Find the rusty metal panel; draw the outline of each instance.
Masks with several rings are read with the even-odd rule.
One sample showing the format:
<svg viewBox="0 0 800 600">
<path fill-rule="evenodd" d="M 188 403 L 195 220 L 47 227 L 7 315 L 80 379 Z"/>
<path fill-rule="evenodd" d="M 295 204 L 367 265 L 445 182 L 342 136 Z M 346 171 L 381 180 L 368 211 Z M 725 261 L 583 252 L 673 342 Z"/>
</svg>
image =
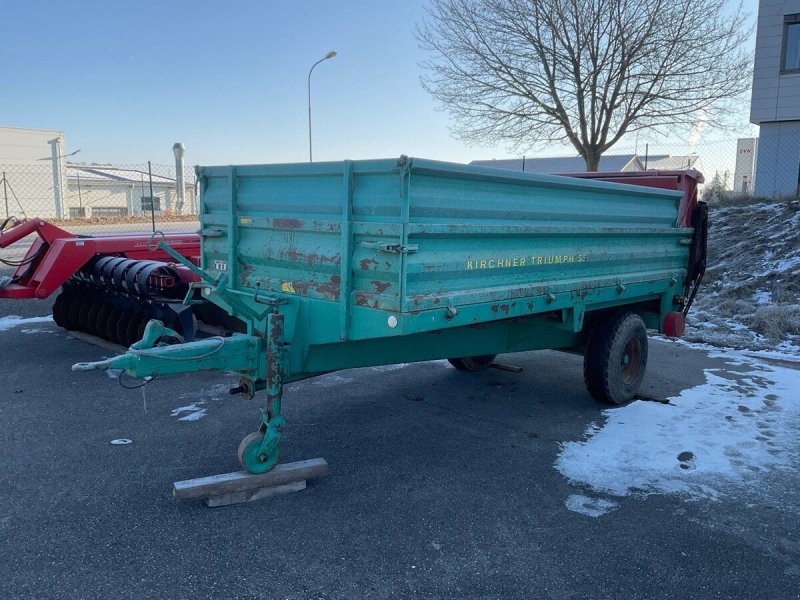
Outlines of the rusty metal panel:
<svg viewBox="0 0 800 600">
<path fill-rule="evenodd" d="M 228 274 L 230 287 L 246 297 L 256 290 L 283 296 L 295 308 L 325 318 L 309 335 L 320 341 L 370 338 L 446 327 L 451 312 L 473 306 L 485 320 L 538 312 L 557 294 L 568 294 L 566 302 L 610 301 L 605 295 L 630 293 L 629 287 L 656 297 L 686 274 L 688 230 L 676 225 L 682 193 L 574 178 L 529 174 L 401 157 L 394 160 L 198 168 L 202 203 L 203 267 L 214 276 Z M 387 329 L 387 314 L 394 315 L 396 324 Z M 326 303 L 335 303 L 338 308 L 330 311 Z"/>
</svg>

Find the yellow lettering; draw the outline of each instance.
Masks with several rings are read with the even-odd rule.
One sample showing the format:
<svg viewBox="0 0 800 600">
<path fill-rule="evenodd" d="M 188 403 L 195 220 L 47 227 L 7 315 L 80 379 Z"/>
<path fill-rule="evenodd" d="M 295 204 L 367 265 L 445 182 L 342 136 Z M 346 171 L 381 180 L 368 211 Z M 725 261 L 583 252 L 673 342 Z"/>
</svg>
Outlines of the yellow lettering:
<svg viewBox="0 0 800 600">
<path fill-rule="evenodd" d="M 481 260 L 480 263 L 480 267 L 481 269 L 485 269 L 486 267 L 486 262 L 485 260 Z"/>
<path fill-rule="evenodd" d="M 574 257 L 575 259 L 574 255 L 570 255 L 568 258 L 568 259 L 570 263 L 574 262 Z"/>
<path fill-rule="evenodd" d="M 495 261 L 492 259 L 491 258 L 488 262 L 488 267 L 490 268 L 494 268 L 495 264 L 494 266 Z"/>
<path fill-rule="evenodd" d="M 538 256 L 537 259 L 537 265 L 539 265 L 543 264 L 543 258 L 540 256 Z"/>
<path fill-rule="evenodd" d="M 507 267 L 507 268 L 512 266 L 512 262 L 511 259 L 505 259 L 505 267 Z"/>
<path fill-rule="evenodd" d="M 521 265 L 519 265 L 519 260 L 518 258 L 514 258 L 512 263 L 513 267 L 517 267 Z"/>
<path fill-rule="evenodd" d="M 469 269 L 473 269 L 473 261 L 471 260 L 467 260 L 467 267 L 466 267 L 469 271 Z"/>
<path fill-rule="evenodd" d="M 526 264 L 526 259 L 525 257 L 521 257 L 520 260 L 520 266 L 525 266 Z"/>
<path fill-rule="evenodd" d="M 559 256 L 555 256 L 554 259 L 555 264 L 560 264 L 561 262 L 561 257 Z"/>
</svg>

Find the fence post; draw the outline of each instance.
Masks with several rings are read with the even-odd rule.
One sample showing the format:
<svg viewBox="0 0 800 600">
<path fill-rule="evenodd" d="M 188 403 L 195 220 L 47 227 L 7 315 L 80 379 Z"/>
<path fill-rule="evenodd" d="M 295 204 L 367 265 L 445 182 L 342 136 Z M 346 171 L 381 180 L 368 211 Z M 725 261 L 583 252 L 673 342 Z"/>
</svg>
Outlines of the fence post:
<svg viewBox="0 0 800 600">
<path fill-rule="evenodd" d="M 63 218 L 63 175 L 61 167 L 61 141 L 58 137 L 48 141 L 51 146 L 52 159 L 53 189 L 55 208 L 55 216 L 58 220 Z"/>
<path fill-rule="evenodd" d="M 7 219 L 9 216 L 8 197 L 7 192 L 6 173 L 7 172 L 3 171 L 3 177 L 2 175 L 3 185 L 5 205 L 5 215 Z"/>
</svg>

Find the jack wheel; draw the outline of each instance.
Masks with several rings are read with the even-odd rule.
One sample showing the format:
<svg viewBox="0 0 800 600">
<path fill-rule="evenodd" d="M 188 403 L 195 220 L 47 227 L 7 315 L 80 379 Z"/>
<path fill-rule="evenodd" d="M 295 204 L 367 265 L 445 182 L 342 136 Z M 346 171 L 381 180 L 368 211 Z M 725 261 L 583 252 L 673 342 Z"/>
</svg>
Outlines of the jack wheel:
<svg viewBox="0 0 800 600">
<path fill-rule="evenodd" d="M 278 447 L 276 446 L 273 452 L 269 454 L 260 453 L 260 446 L 265 434 L 259 431 L 247 435 L 240 443 L 237 454 L 240 463 L 244 469 L 251 473 L 256 474 L 266 473 L 274 467 L 278 460 L 280 452 Z"/>
</svg>

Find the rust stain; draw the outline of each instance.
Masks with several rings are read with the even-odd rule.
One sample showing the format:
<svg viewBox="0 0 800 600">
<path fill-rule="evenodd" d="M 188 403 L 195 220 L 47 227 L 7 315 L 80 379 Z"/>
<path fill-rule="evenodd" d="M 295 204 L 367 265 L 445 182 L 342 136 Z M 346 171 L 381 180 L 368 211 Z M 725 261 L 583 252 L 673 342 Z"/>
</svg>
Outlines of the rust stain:
<svg viewBox="0 0 800 600">
<path fill-rule="evenodd" d="M 377 260 L 370 258 L 365 258 L 360 261 L 360 268 L 365 271 L 370 270 L 377 270 L 379 263 Z"/>
<path fill-rule="evenodd" d="M 330 256 L 313 253 L 307 255 L 297 251 L 295 248 L 290 248 L 284 253 L 290 262 L 300 263 L 305 262 L 310 265 L 329 263 L 338 266 L 342 260 L 339 255 Z"/>
<path fill-rule="evenodd" d="M 356 305 L 361 306 L 366 306 L 368 303 L 368 299 L 365 294 L 360 293 L 356 293 L 358 294 L 355 294 L 355 301 Z"/>
<path fill-rule="evenodd" d="M 325 284 L 321 284 L 316 287 L 317 292 L 334 300 L 338 300 L 340 293 L 340 284 L 341 280 L 339 276 L 332 276 L 329 283 Z"/>
<path fill-rule="evenodd" d="M 306 262 L 311 265 L 318 264 L 327 263 L 325 262 L 331 263 L 335 265 L 339 265 L 341 260 L 340 256 L 336 255 L 332 256 L 323 255 L 315 253 L 311 253 L 306 256 Z"/>
<path fill-rule="evenodd" d="M 299 219 L 287 218 L 275 218 L 272 222 L 273 228 L 286 229 L 297 229 L 301 228 L 305 225 L 305 221 Z"/>
<path fill-rule="evenodd" d="M 292 281 L 291 283 L 292 287 L 297 295 L 308 296 L 308 291 L 311 286 L 310 286 L 309 282 L 300 280 L 301 281 Z"/>
<path fill-rule="evenodd" d="M 382 282 L 378 280 L 374 280 L 370 283 L 372 283 L 376 290 L 378 294 L 382 293 L 392 285 L 389 283 Z"/>
</svg>

